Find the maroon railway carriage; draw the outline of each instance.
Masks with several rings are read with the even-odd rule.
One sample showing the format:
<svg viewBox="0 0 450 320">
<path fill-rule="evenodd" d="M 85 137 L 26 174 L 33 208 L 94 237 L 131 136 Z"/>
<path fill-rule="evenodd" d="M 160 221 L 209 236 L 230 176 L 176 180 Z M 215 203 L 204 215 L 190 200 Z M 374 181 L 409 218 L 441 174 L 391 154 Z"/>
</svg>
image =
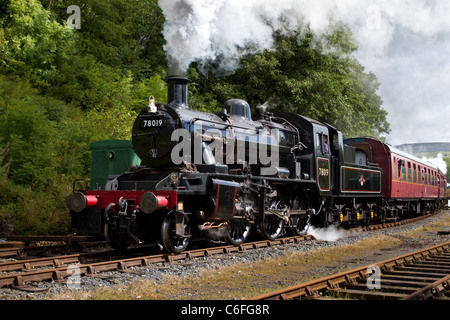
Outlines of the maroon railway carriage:
<svg viewBox="0 0 450 320">
<path fill-rule="evenodd" d="M 412 213 L 420 214 L 425 212 L 434 210 L 442 205 L 445 197 L 447 183 L 445 175 L 434 165 L 404 152 L 375 139 L 369 138 L 355 138 L 344 141 L 349 145 L 353 147 L 367 158 L 361 161 L 377 164 L 383 169 L 383 176 L 382 193 L 384 196 L 384 206 L 388 217 L 398 218 L 401 214 Z"/>
</svg>

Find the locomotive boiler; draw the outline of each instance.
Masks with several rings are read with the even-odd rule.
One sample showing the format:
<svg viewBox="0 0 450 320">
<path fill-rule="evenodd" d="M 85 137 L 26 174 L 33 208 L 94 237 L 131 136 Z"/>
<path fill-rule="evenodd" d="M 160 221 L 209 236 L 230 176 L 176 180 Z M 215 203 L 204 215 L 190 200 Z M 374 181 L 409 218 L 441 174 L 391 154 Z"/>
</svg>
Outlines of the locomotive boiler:
<svg viewBox="0 0 450 320">
<path fill-rule="evenodd" d="M 373 142 L 373 149 L 369 140 L 349 140 L 345 143 L 341 132 L 332 126 L 297 114 L 282 112 L 277 113 L 263 112 L 253 117 L 249 104 L 244 100 L 232 99 L 225 102 L 222 109 L 216 113 L 203 112 L 190 108 L 188 101 L 188 89 L 189 79 L 183 76 L 172 76 L 167 79 L 169 103 L 155 103 L 152 99 L 136 118 L 132 130 L 132 145 L 142 164 L 131 166 L 129 171 L 110 177 L 105 185 L 74 191 L 67 199 L 73 226 L 80 234 L 104 234 L 114 248 L 124 248 L 132 244 L 159 242 L 169 252 L 183 252 L 194 238 L 214 239 L 236 245 L 243 243 L 251 233 L 272 240 L 288 232 L 298 235 L 304 235 L 312 222 L 319 225 L 336 224 L 346 225 L 369 224 L 376 220 L 394 219 L 409 211 L 422 212 L 439 206 L 441 198 L 438 193 L 426 201 L 419 198 L 409 199 L 406 204 L 386 193 L 391 171 L 386 175 L 386 165 L 393 163 L 381 161 L 382 142 Z M 444 185 L 444 178 L 436 167 L 427 182 Z M 422 169 L 427 170 L 433 168 L 421 164 Z"/>
</svg>

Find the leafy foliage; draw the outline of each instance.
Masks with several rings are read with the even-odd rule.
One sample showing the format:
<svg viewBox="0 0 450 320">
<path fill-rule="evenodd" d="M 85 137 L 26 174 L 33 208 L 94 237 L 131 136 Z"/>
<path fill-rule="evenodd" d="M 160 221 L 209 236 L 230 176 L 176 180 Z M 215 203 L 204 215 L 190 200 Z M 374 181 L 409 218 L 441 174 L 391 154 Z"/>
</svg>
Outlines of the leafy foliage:
<svg viewBox="0 0 450 320">
<path fill-rule="evenodd" d="M 9 151 L 9 143 L 7 143 L 4 147 L 0 148 L 1 152 L 0 153 L 0 193 L 8 178 L 9 169 L 10 163 L 5 161 L 5 159 Z"/>
</svg>

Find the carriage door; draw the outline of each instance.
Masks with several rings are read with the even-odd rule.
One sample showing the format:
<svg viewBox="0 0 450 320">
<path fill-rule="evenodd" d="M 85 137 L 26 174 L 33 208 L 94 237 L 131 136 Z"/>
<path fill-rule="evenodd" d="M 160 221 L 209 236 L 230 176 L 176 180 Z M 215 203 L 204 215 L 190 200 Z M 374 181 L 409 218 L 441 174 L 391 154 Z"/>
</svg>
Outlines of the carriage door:
<svg viewBox="0 0 450 320">
<path fill-rule="evenodd" d="M 331 192 L 331 177 L 330 164 L 331 150 L 330 139 L 328 130 L 324 129 L 316 132 L 315 142 L 317 159 L 317 181 L 320 192 Z"/>
</svg>

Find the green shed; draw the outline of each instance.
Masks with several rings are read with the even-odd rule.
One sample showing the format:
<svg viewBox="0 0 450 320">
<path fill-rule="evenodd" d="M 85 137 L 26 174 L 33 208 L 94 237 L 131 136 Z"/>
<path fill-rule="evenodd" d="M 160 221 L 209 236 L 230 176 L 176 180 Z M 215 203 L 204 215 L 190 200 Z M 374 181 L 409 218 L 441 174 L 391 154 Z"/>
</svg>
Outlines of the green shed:
<svg viewBox="0 0 450 320">
<path fill-rule="evenodd" d="M 91 179 L 90 183 L 91 189 L 104 189 L 109 175 L 118 175 L 128 171 L 131 165 L 139 165 L 141 161 L 139 157 L 134 152 L 131 141 L 125 140 L 104 140 L 90 143 L 91 157 Z"/>
</svg>

